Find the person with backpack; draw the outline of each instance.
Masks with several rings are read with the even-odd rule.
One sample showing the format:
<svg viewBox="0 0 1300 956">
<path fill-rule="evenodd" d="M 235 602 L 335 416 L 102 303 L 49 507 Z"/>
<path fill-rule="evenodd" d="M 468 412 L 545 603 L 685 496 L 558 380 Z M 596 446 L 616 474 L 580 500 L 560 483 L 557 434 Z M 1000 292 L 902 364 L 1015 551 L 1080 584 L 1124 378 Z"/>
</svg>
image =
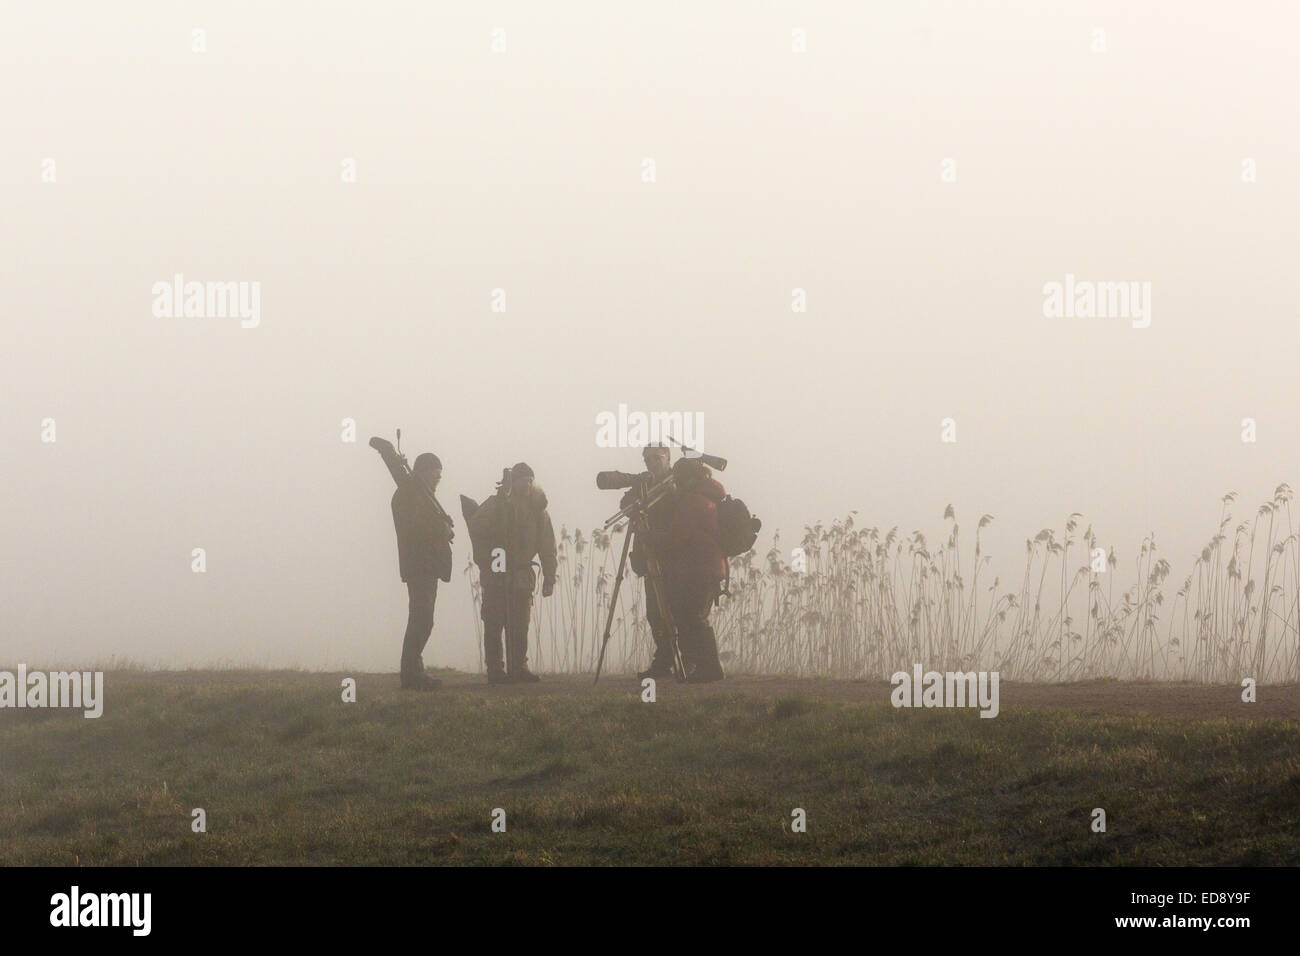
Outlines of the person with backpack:
<svg viewBox="0 0 1300 956">
<path fill-rule="evenodd" d="M 728 566 L 722 543 L 717 506 L 727 496 L 724 487 L 713 477 L 710 469 L 697 458 L 681 458 L 672 467 L 675 489 L 671 502 L 666 531 L 650 531 L 651 545 L 663 556 L 669 608 L 678 632 L 678 642 L 688 681 L 701 683 L 722 680 L 724 675 L 709 614 L 718 597 Z"/>
<path fill-rule="evenodd" d="M 542 597 L 551 597 L 555 586 L 557 570 L 557 547 L 546 495 L 534 482 L 534 470 L 523 461 L 508 469 L 497 492 L 474 511 L 468 520 L 475 561 L 480 569 L 485 659 L 489 684 L 535 683 L 540 679 L 527 667 L 527 642 L 536 578 L 534 559 L 539 559 L 542 572 Z M 503 631 L 505 636 L 504 656 L 502 644 Z"/>
</svg>

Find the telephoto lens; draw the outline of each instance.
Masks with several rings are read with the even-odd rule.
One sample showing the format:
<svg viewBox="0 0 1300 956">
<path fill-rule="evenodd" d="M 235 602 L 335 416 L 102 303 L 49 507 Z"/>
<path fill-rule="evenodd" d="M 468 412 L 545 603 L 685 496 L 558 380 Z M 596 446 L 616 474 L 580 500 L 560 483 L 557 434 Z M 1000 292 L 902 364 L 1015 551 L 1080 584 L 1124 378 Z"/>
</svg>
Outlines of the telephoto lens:
<svg viewBox="0 0 1300 956">
<path fill-rule="evenodd" d="M 596 475 L 596 484 L 599 490 L 616 490 L 632 487 L 640 476 L 618 471 L 601 471 Z"/>
</svg>

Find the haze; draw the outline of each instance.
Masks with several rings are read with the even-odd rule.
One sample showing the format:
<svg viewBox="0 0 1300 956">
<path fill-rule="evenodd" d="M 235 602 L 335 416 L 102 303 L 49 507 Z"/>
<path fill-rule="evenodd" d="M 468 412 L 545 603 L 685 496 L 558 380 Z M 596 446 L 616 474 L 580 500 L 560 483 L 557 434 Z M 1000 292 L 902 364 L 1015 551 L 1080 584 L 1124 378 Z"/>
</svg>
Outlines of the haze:
<svg viewBox="0 0 1300 956">
<path fill-rule="evenodd" d="M 457 494 L 486 497 L 504 466 L 525 459 L 549 495 L 555 525 L 590 530 L 617 507 L 617 494 L 595 490 L 596 470 L 638 468 L 638 451 L 597 448 L 596 415 L 619 408 L 701 413 L 705 449 L 731 460 L 722 479 L 789 549 L 808 524 L 858 511 L 858 523 L 938 535 L 949 503 L 965 531 L 988 512 L 985 547 L 1004 582 L 1022 572 L 1025 539 L 1079 511 L 1129 568 L 1143 535 L 1153 531 L 1178 580 L 1218 525 L 1220 495 L 1237 490 L 1236 518 L 1248 518 L 1279 482 L 1300 480 L 1294 428 L 1300 63 L 1296 7 L 1285 3 L 571 4 L 85 4 L 72 20 L 56 5 L 7 6 L 0 15 L 0 363 L 6 403 L 0 421 L 0 659 L 81 666 L 116 658 L 159 667 L 240 664 L 396 671 L 406 610 L 389 507 L 392 483 L 366 439 L 402 428 L 405 452 L 435 451 L 445 463 L 440 498 L 458 517 Z M 150 287 L 179 273 L 193 280 L 261 282 L 261 324 L 246 330 L 236 318 L 156 318 Z M 1150 328 L 1119 318 L 1044 318 L 1043 286 L 1066 278 L 1152 283 Z M 426 664 L 472 668 L 477 662 L 463 522 L 458 522 L 453 583 L 442 586 Z M 807 30 L 807 53 L 791 53 L 792 29 Z M 194 547 L 206 549 L 207 573 L 191 573 Z M 342 419 L 357 421 L 357 443 L 341 442 Z M 956 420 L 957 442 L 940 442 L 942 419 Z M 806 289 L 807 313 L 792 312 L 792 290 Z M 1242 419 L 1257 421 L 1258 441 L 1242 442 Z M 505 289 L 507 312 L 491 312 L 492 290 Z M 45 418 L 57 421 L 57 442 L 40 440 Z M 192 52 L 193 29 L 206 30 L 206 53 Z M 340 180 L 343 160 L 355 159 L 356 183 Z M 492 53 L 493 28 L 505 30 L 506 52 Z"/>
</svg>

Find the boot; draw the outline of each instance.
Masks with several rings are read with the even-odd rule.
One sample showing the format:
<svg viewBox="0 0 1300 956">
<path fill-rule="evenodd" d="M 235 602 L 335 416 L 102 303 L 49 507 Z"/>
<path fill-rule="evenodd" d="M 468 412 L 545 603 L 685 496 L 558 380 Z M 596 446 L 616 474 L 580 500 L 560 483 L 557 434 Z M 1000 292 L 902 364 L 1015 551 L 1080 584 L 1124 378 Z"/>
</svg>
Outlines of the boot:
<svg viewBox="0 0 1300 956">
<path fill-rule="evenodd" d="M 539 683 L 540 677 L 532 672 L 525 666 L 520 666 L 509 679 L 512 683 Z"/>
<path fill-rule="evenodd" d="M 710 683 L 724 680 L 725 676 L 720 665 L 711 667 L 707 665 L 701 665 L 692 669 L 688 675 L 687 680 L 688 683 Z"/>
<path fill-rule="evenodd" d="M 707 683 L 721 681 L 725 676 L 721 665 L 716 644 L 716 638 L 710 626 L 699 637 L 696 656 L 698 660 L 692 665 L 688 667 L 688 683 Z"/>
<path fill-rule="evenodd" d="M 663 660 L 657 654 L 648 669 L 637 673 L 638 680 L 644 680 L 648 678 L 659 680 L 667 680 L 674 675 L 675 669 L 671 660 Z"/>
<path fill-rule="evenodd" d="M 487 682 L 491 685 L 498 685 L 512 683 L 503 667 L 496 669 L 489 669 L 487 673 Z"/>
</svg>

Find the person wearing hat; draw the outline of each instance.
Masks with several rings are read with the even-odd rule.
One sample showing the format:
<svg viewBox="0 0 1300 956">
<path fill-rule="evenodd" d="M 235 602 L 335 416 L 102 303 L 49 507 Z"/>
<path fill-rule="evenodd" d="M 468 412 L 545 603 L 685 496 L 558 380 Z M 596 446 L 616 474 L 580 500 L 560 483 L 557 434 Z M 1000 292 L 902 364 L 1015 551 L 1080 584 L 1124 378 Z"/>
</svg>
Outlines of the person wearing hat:
<svg viewBox="0 0 1300 956">
<path fill-rule="evenodd" d="M 442 463 L 434 453 L 423 453 L 415 459 L 411 476 L 399 485 L 392 498 L 391 505 L 398 542 L 400 576 L 408 590 L 408 620 L 403 642 L 401 661 L 401 685 L 404 689 L 433 690 L 441 683 L 425 674 L 422 653 L 432 633 L 438 581 L 450 582 L 452 559 L 450 544 L 453 534 L 451 522 L 435 499 L 435 492 L 442 476 Z"/>
<path fill-rule="evenodd" d="M 712 471 L 697 458 L 681 458 L 672 466 L 674 488 L 666 530 L 649 532 L 650 542 L 665 563 L 665 579 L 670 611 L 677 628 L 679 645 L 687 680 L 691 682 L 712 682 L 724 679 L 714 631 L 709 621 L 709 614 L 719 595 L 720 585 L 727 572 L 727 562 L 720 540 L 717 505 L 726 495 L 725 489 L 712 475 Z"/>
<path fill-rule="evenodd" d="M 484 653 L 489 683 L 536 683 L 539 678 L 527 667 L 527 641 L 536 576 L 533 559 L 539 559 L 542 571 L 542 597 L 553 594 L 557 570 L 557 545 L 544 491 L 536 484 L 533 469 L 523 461 L 509 469 L 495 495 L 483 503 L 470 519 L 470 529 L 480 569 L 482 617 L 484 624 Z M 502 642 L 503 631 L 505 637 L 504 656 Z"/>
<path fill-rule="evenodd" d="M 655 595 L 653 583 L 646 579 L 648 573 L 647 552 L 650 543 L 637 536 L 633 539 L 629 557 L 629 564 L 633 572 L 643 580 L 646 621 L 650 629 L 654 645 L 653 659 L 648 669 L 638 673 L 638 680 L 650 677 L 661 679 L 671 676 L 674 671 L 674 639 L 659 600 Z M 647 470 L 638 475 L 634 484 L 621 499 L 620 508 L 627 508 L 645 491 L 669 477 L 671 473 L 671 451 L 667 445 L 648 444 L 642 448 L 642 458 Z M 649 509 L 647 516 L 648 531 L 667 531 L 671 517 L 671 498 L 666 496 Z M 665 565 L 665 555 L 657 555 L 661 571 Z M 661 588 L 660 596 L 667 600 Z"/>
</svg>

